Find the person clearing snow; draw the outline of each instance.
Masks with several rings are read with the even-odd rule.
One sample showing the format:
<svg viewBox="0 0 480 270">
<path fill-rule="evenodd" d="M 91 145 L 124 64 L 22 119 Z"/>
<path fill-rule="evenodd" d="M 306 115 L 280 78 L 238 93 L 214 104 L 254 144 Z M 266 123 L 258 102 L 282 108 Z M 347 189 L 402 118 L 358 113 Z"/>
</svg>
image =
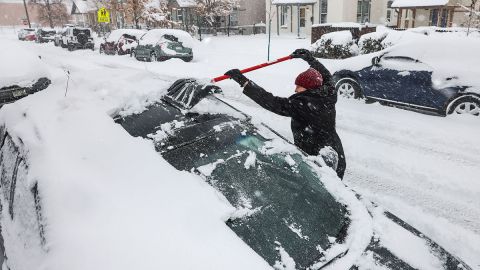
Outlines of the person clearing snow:
<svg viewBox="0 0 480 270">
<path fill-rule="evenodd" d="M 291 125 L 295 145 L 310 155 L 320 155 L 328 166 L 332 167 L 336 171 L 338 176 L 342 179 L 346 168 L 346 162 L 342 144 L 335 127 L 336 110 L 335 105 L 337 101 L 337 97 L 333 80 L 331 73 L 306 49 L 297 49 L 291 55 L 292 58 L 299 58 L 304 60 L 310 65 L 309 69 L 298 75 L 295 81 L 296 86 L 295 93 L 288 98 L 276 97 L 244 76 L 239 69 L 233 69 L 224 73 L 243 87 L 243 93 L 264 108 L 274 113 L 284 116 L 292 118 Z"/>
</svg>

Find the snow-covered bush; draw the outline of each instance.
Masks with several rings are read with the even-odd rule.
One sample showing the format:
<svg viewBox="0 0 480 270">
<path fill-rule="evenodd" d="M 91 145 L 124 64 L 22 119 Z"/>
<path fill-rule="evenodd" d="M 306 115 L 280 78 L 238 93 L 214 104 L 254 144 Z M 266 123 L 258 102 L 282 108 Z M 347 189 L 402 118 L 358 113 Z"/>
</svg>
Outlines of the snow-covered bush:
<svg viewBox="0 0 480 270">
<path fill-rule="evenodd" d="M 358 54 L 358 47 L 355 43 L 352 36 L 351 32 L 347 30 L 348 31 L 342 31 L 325 34 L 317 41 L 312 45 L 312 50 L 315 56 L 320 58 L 341 59 L 348 58 Z"/>
<path fill-rule="evenodd" d="M 374 33 L 370 33 L 362 35 L 359 40 L 358 45 L 360 53 L 361 54 L 367 54 L 380 51 L 384 49 L 390 45 L 388 44 L 383 43 L 383 42 L 387 36 L 387 32 L 372 32 Z"/>
</svg>

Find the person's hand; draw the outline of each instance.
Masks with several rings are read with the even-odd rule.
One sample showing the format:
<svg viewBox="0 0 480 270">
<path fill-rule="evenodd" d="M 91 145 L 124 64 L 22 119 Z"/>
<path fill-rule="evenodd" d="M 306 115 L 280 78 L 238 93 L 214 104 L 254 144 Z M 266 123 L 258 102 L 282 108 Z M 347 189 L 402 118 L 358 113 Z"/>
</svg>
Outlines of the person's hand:
<svg viewBox="0 0 480 270">
<path fill-rule="evenodd" d="M 249 80 L 241 73 L 239 69 L 233 69 L 226 72 L 225 75 L 230 76 L 231 79 L 237 82 L 240 86 L 244 87 L 247 83 Z"/>
<path fill-rule="evenodd" d="M 313 60 L 314 58 L 312 54 L 309 50 L 305 49 L 296 49 L 291 55 L 292 58 L 299 58 L 304 60 L 307 61 Z"/>
</svg>

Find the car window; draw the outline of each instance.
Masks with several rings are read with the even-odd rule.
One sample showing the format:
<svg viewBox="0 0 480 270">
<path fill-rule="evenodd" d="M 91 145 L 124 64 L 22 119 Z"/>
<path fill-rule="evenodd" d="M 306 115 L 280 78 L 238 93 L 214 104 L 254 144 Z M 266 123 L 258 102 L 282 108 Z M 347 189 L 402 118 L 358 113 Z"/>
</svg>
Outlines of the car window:
<svg viewBox="0 0 480 270">
<path fill-rule="evenodd" d="M 81 33 L 86 35 L 89 36 L 90 36 L 90 30 L 88 29 L 80 29 L 74 28 L 73 31 L 73 35 L 77 36 L 78 35 Z"/>
<path fill-rule="evenodd" d="M 427 65 L 423 63 L 418 60 L 408 57 L 404 56 L 385 56 L 383 57 L 382 57 L 379 63 L 382 68 L 390 69 L 394 70 L 403 71 L 428 71 L 432 69 Z"/>
<path fill-rule="evenodd" d="M 226 223 L 246 243 L 272 265 L 280 259 L 279 249 L 285 250 L 295 262 L 297 267 L 304 269 L 321 260 L 324 254 L 320 251 L 330 248 L 329 237 L 340 238 L 348 223 L 345 208 L 337 202 L 323 186 L 318 176 L 299 154 L 277 154 L 267 155 L 264 150 L 269 146 L 269 141 L 258 134 L 253 127 L 239 122 L 234 123 L 230 122 L 219 128 L 219 132 L 166 152 L 161 155 L 176 168 L 189 171 L 193 169 L 204 175 L 207 181 L 224 195 L 231 204 L 239 210 L 239 216 L 234 215 Z M 180 132 L 171 137 L 182 136 Z"/>
</svg>

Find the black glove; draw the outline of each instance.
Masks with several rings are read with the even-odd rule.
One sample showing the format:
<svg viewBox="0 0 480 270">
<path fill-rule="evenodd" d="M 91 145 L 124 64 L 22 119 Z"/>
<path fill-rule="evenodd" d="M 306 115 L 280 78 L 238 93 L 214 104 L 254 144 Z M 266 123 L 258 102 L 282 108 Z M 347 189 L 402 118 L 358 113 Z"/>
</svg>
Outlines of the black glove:
<svg viewBox="0 0 480 270">
<path fill-rule="evenodd" d="M 249 80 L 249 79 L 244 76 L 240 71 L 239 69 L 233 69 L 228 71 L 224 74 L 230 76 L 231 79 L 237 82 L 240 86 L 244 87 Z"/>
<path fill-rule="evenodd" d="M 296 49 L 291 55 L 292 58 L 299 58 L 304 60 L 308 62 L 315 60 L 315 59 L 310 51 L 306 49 Z"/>
</svg>

